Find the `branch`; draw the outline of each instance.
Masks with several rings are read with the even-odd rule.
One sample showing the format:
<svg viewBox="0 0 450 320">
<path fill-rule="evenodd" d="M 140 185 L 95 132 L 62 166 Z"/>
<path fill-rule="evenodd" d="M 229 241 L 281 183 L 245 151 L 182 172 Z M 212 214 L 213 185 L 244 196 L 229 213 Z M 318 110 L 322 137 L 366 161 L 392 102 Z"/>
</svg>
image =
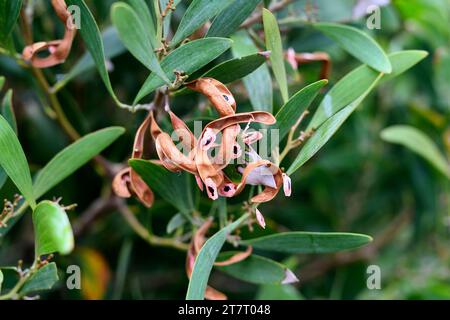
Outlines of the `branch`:
<svg viewBox="0 0 450 320">
<path fill-rule="evenodd" d="M 259 12 L 250 17 L 241 24 L 240 28 L 247 28 L 251 26 L 256 23 L 258 23 L 262 21 L 262 12 Z M 278 2 L 276 2 L 270 6 L 269 6 L 268 10 L 272 12 L 273 13 L 279 11 L 283 9 L 288 5 L 294 1 L 292 0 L 282 0 Z"/>
<path fill-rule="evenodd" d="M 123 200 L 120 199 L 118 209 L 119 211 L 130 226 L 142 239 L 146 241 L 150 244 L 155 246 L 168 247 L 174 248 L 182 251 L 186 251 L 189 249 L 189 245 L 182 242 L 175 238 L 164 238 L 156 236 L 150 233 L 147 228 L 142 225 L 136 217 L 134 213 L 131 211 Z"/>
<path fill-rule="evenodd" d="M 79 219 L 75 222 L 73 228 L 75 236 L 79 236 L 85 232 L 91 225 L 94 222 L 101 216 L 106 213 L 113 211 L 117 209 L 117 198 L 112 194 L 107 197 L 102 197 L 96 200 L 81 214 Z"/>
</svg>

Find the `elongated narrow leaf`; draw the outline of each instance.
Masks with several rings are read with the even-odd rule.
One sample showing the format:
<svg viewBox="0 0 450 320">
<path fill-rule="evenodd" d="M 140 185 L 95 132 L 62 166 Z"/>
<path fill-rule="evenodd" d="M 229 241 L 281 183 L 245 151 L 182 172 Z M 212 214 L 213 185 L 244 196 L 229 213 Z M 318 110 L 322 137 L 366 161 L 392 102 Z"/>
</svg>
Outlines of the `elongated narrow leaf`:
<svg viewBox="0 0 450 320">
<path fill-rule="evenodd" d="M 228 84 L 237 80 L 241 79 L 250 74 L 261 66 L 266 60 L 265 54 L 261 53 L 257 53 L 240 58 L 235 58 L 224 62 L 219 64 L 203 74 L 198 78 L 210 77 L 215 79 L 225 84 Z M 189 92 L 194 92 L 186 88 L 184 88 L 178 91 L 177 91 L 175 95 L 180 95 Z"/>
<path fill-rule="evenodd" d="M 118 106 L 124 107 L 125 106 L 117 97 L 114 92 L 109 76 L 106 63 L 104 48 L 100 31 L 94 18 L 84 0 L 66 0 L 67 5 L 74 5 L 80 7 L 80 15 L 81 27 L 79 31 L 84 41 L 84 42 L 94 61 L 101 78 L 103 81 L 110 95 Z"/>
<path fill-rule="evenodd" d="M 303 300 L 304 298 L 300 293 L 295 286 L 291 285 L 264 285 L 260 287 L 260 288 L 256 297 L 256 300 Z"/>
<path fill-rule="evenodd" d="M 16 134 L 17 136 L 17 125 L 15 116 L 12 103 L 12 90 L 8 90 L 3 100 L 0 114 L 2 115 L 9 124 Z M 6 173 L 0 165 L 0 189 L 2 188 L 7 179 L 7 175 Z M 0 91 L 3 84 L 1 83 L 2 79 L 0 77 Z"/>
<path fill-rule="evenodd" d="M 330 139 L 337 131 L 364 99 L 366 96 L 362 96 L 349 105 L 341 110 L 326 121 L 319 128 L 313 135 L 306 143 L 300 151 L 297 157 L 288 169 L 287 174 L 291 175 L 318 152 Z"/>
<path fill-rule="evenodd" d="M 23 0 L 13 0 L 15 1 L 7 0 L 1 0 L 0 3 L 0 44 L 6 43 L 5 42 L 12 32 L 17 20 L 19 16 L 22 5 Z"/>
<path fill-rule="evenodd" d="M 96 67 L 96 64 L 89 52 L 86 52 L 67 74 L 66 74 L 53 86 L 53 91 L 56 92 L 63 88 L 64 86 L 75 78 L 86 73 L 87 72 Z M 105 58 L 108 60 L 112 59 L 127 51 L 123 44 L 120 40 L 116 29 L 112 26 L 104 30 L 102 34 L 102 41 L 104 45 L 105 51 Z"/>
<path fill-rule="evenodd" d="M 308 128 L 319 128 L 314 134 L 312 138 L 308 140 L 287 172 L 291 174 L 301 167 L 307 161 L 322 148 L 363 100 L 379 82 L 384 77 L 381 72 L 377 76 L 367 66 L 363 66 L 354 70 L 339 82 L 324 98 Z M 389 55 L 395 74 L 401 74 L 427 56 L 423 52 L 409 51 L 403 51 Z M 405 58 L 407 62 L 402 61 L 399 57 Z M 350 95 L 347 90 L 352 92 Z M 355 84 L 352 89 L 352 83 Z"/>
<path fill-rule="evenodd" d="M 379 73 L 366 65 L 364 65 L 355 69 L 342 78 L 340 81 L 335 84 L 325 96 L 322 101 L 308 126 L 308 129 L 318 128 L 329 118 L 337 112 L 367 92 L 372 87 L 374 83 L 379 77 Z"/>
<path fill-rule="evenodd" d="M 66 148 L 56 155 L 38 174 L 34 184 L 35 197 L 38 199 L 52 188 L 69 176 L 88 162 L 92 158 L 100 153 L 109 146 L 120 136 L 124 133 L 124 129 L 120 127 L 111 127 L 87 135 Z"/>
<path fill-rule="evenodd" d="M 379 77 L 379 73 L 365 65 L 355 69 L 349 73 L 333 86 L 324 98 L 317 110 L 307 129 L 318 128 L 327 119 L 359 97 L 368 92 Z M 428 54 L 424 51 L 409 50 L 405 51 L 401 51 L 389 54 L 389 58 L 392 68 L 392 73 L 388 75 L 383 75 L 382 81 L 388 80 L 403 73 L 425 58 Z"/>
<path fill-rule="evenodd" d="M 286 232 L 249 240 L 243 241 L 244 244 L 251 245 L 255 248 L 263 250 L 295 254 L 324 253 L 330 253 L 358 248 L 371 242 L 372 238 L 369 236 L 361 234 L 345 233 L 328 233 L 306 232 Z"/>
<path fill-rule="evenodd" d="M 13 92 L 10 88 L 6 94 L 3 100 L 2 104 L 1 113 L 6 120 L 12 128 L 16 133 L 18 132 L 16 119 L 15 114 L 13 108 Z"/>
<path fill-rule="evenodd" d="M 413 127 L 405 125 L 397 125 L 384 129 L 381 133 L 381 138 L 386 141 L 392 143 L 402 145 L 422 157 L 447 177 L 450 178 L 450 165 L 448 160 L 443 155 L 435 143 L 425 134 L 421 131 Z"/>
<path fill-rule="evenodd" d="M 273 104 L 272 80 L 270 74 L 267 64 L 264 64 L 243 79 L 244 84 L 248 93 L 250 101 L 254 110 L 272 112 Z M 237 32 L 232 38 L 233 42 L 232 50 L 235 57 L 242 57 L 257 53 L 259 51 L 246 31 Z"/>
<path fill-rule="evenodd" d="M 353 27 L 339 24 L 329 23 L 317 23 L 313 26 L 335 41 L 345 50 L 351 55 L 378 71 L 384 73 L 389 73 L 393 70 L 391 64 L 387 56 L 383 50 L 373 39 L 363 32 Z"/>
<path fill-rule="evenodd" d="M 157 49 L 162 45 L 158 38 L 156 28 L 156 24 L 148 6 L 147 5 L 145 0 L 128 0 L 130 5 L 137 14 L 145 29 L 146 34 L 147 33 L 153 48 Z"/>
<path fill-rule="evenodd" d="M 275 125 L 279 130 L 279 140 L 283 139 L 287 134 L 291 128 L 296 122 L 304 111 L 308 108 L 317 96 L 320 91 L 328 82 L 327 80 L 321 80 L 311 84 L 297 92 L 279 111 L 276 115 L 276 119 L 277 121 Z"/>
<path fill-rule="evenodd" d="M 0 165 L 14 183 L 18 189 L 28 202 L 33 209 L 36 205 L 35 199 L 33 195 L 33 189 L 31 177 L 26 157 L 18 139 L 14 131 L 4 117 L 0 115 Z"/>
<path fill-rule="evenodd" d="M 178 48 L 169 54 L 161 63 L 161 67 L 168 76 L 170 81 L 175 81 L 175 76 L 174 71 L 181 71 L 188 75 L 191 74 L 215 59 L 231 47 L 232 41 L 228 39 L 220 38 L 207 38 L 203 39 L 197 40 L 188 43 Z M 135 100 L 135 105 L 143 98 L 165 83 L 158 77 L 152 73 L 147 79 L 138 94 Z"/>
<path fill-rule="evenodd" d="M 234 0 L 234 2 L 230 5 L 217 16 L 214 20 L 211 26 L 208 31 L 207 36 L 210 37 L 226 37 L 235 32 L 239 27 L 244 20 L 254 11 L 256 7 L 262 0 Z"/>
<path fill-rule="evenodd" d="M 32 293 L 36 293 L 40 291 L 49 290 L 54 286 L 59 279 L 56 264 L 53 262 L 44 266 L 40 269 L 27 281 L 19 292 L 22 296 L 31 294 Z"/>
<path fill-rule="evenodd" d="M 203 300 L 209 277 L 213 267 L 213 265 L 228 235 L 236 229 L 249 215 L 244 215 L 239 219 L 219 231 L 206 241 L 199 253 L 195 261 L 186 297 L 186 300 Z"/>
<path fill-rule="evenodd" d="M 388 56 L 392 66 L 392 72 L 383 76 L 382 82 L 389 80 L 400 75 L 424 59 L 428 56 L 428 52 L 420 50 L 403 50 L 405 51 L 400 51 L 389 54 Z"/>
<path fill-rule="evenodd" d="M 214 17 L 218 14 L 229 5 L 234 1 L 232 0 L 193 0 L 183 16 L 179 26 L 171 42 L 171 47 L 174 47 L 197 30 L 210 19 Z"/>
<path fill-rule="evenodd" d="M 264 8 L 263 11 L 263 20 L 266 44 L 267 50 L 271 51 L 270 60 L 272 64 L 272 69 L 279 86 L 283 100 L 285 103 L 289 100 L 289 96 L 286 72 L 284 61 L 284 56 L 280 32 L 278 26 L 277 21 L 274 15 L 268 10 Z"/>
<path fill-rule="evenodd" d="M 74 249 L 74 237 L 69 219 L 64 209 L 57 203 L 49 201 L 42 201 L 37 206 L 33 212 L 32 216 L 35 234 L 36 258 L 40 256 L 57 252 L 64 255 L 68 254 Z"/>
<path fill-rule="evenodd" d="M 174 215 L 171 219 L 167 225 L 166 230 L 167 234 L 172 234 L 175 230 L 184 225 L 187 221 L 184 215 L 180 213 Z"/>
<path fill-rule="evenodd" d="M 191 214 L 195 207 L 194 204 L 191 185 L 189 176 L 186 174 L 176 174 L 171 172 L 160 166 L 145 160 L 132 160 L 129 161 L 130 166 L 139 174 L 149 187 L 164 199 L 186 215 Z"/>
<path fill-rule="evenodd" d="M 154 38 L 156 33 L 147 31 L 153 28 L 153 25 L 145 26 L 140 19 L 141 17 L 127 3 L 119 2 L 113 5 L 111 9 L 111 18 L 114 25 L 117 29 L 121 40 L 131 53 L 138 60 L 151 71 L 168 84 L 170 84 L 170 82 L 160 65 L 155 53 L 155 48 L 152 42 L 157 42 Z"/>
<path fill-rule="evenodd" d="M 242 261 L 228 266 L 216 267 L 227 274 L 243 281 L 255 284 L 281 284 L 286 277 L 286 266 L 267 258 L 255 255 L 251 255 Z M 237 252 L 224 252 L 219 255 L 218 261 L 222 261 L 230 257 Z"/>
<path fill-rule="evenodd" d="M 0 92 L 2 90 L 5 82 L 5 77 L 1 76 L 0 77 Z"/>
</svg>

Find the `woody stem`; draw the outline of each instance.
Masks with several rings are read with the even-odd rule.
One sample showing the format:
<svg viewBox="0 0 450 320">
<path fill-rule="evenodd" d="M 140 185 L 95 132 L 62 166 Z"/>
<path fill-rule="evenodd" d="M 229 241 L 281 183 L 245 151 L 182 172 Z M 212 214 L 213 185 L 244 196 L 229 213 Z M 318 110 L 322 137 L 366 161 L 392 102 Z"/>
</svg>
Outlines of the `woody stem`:
<svg viewBox="0 0 450 320">
<path fill-rule="evenodd" d="M 120 203 L 118 208 L 123 217 L 134 231 L 144 240 L 150 244 L 155 246 L 168 247 L 174 248 L 178 250 L 184 251 L 188 250 L 189 246 L 175 238 L 164 238 L 156 236 L 150 233 L 138 220 L 133 213 L 128 207 L 125 203 Z"/>
</svg>

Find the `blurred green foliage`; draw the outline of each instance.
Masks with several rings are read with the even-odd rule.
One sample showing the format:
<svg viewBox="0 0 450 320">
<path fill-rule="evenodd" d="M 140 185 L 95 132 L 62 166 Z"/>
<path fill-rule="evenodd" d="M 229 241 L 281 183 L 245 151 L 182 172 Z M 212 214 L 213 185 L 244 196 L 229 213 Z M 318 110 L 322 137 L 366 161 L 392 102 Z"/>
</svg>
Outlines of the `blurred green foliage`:
<svg viewBox="0 0 450 320">
<path fill-rule="evenodd" d="M 388 144 L 380 138 L 380 132 L 391 125 L 406 124 L 416 127 L 429 136 L 450 160 L 450 0 L 394 0 L 387 6 L 381 8 L 381 30 L 368 30 L 365 18 L 352 19 L 354 0 L 298 0 L 276 14 L 286 49 L 292 47 L 298 52 L 324 51 L 330 54 L 333 64 L 329 88 L 358 65 L 357 61 L 308 24 L 308 20 L 348 23 L 368 33 L 388 52 L 412 49 L 426 50 L 431 54 L 418 65 L 393 81 L 383 83 L 370 95 L 324 148 L 292 177 L 293 198 L 280 197 L 262 207 L 270 229 L 280 231 L 350 231 L 371 235 L 375 241 L 364 249 L 344 253 L 320 255 L 302 255 L 274 254 L 273 258 L 284 261 L 300 278 L 300 286 L 254 285 L 230 278 L 218 270 L 213 272 L 210 283 L 233 298 L 352 299 L 450 299 L 450 187 L 449 180 L 421 158 L 401 146 Z M 75 231 L 77 248 L 73 255 L 56 258 L 63 279 L 66 266 L 74 264 L 84 265 L 89 272 L 83 275 L 82 291 L 69 291 L 62 284 L 44 297 L 58 299 L 107 298 L 151 299 L 184 298 L 188 282 L 185 272 L 185 252 L 152 246 L 137 237 L 117 211 L 106 211 L 91 222 L 85 215 L 94 201 L 103 195 L 107 182 L 90 166 L 86 166 L 47 194 L 47 198 L 62 196 L 65 203 L 78 203 L 77 214 L 68 212 Z M 32 76 L 17 65 L 13 59 L 0 55 L 0 74 L 6 77 L 5 87 L 14 89 L 14 103 L 20 140 L 34 174 L 69 142 L 64 133 L 52 119 L 52 112 L 48 107 Z M 70 120 L 83 135 L 101 128 L 116 125 L 125 127 L 128 132 L 103 154 L 112 161 L 121 162 L 129 156 L 134 133 L 145 116 L 140 113 L 132 114 L 115 106 L 97 73 L 93 70 L 83 73 L 59 91 L 59 97 Z M 149 74 L 129 53 L 122 53 L 110 60 L 114 70 L 110 74 L 114 89 L 121 101 L 132 101 Z M 0 265 L 16 265 L 19 259 L 31 260 L 33 255 L 32 222 L 28 215 L 4 238 L 0 239 Z M 141 223 L 155 234 L 166 235 L 167 224 L 178 211 L 169 202 L 160 198 L 150 210 L 133 201 L 131 208 Z M 36 1 L 33 30 L 37 39 L 52 38 L 61 31 L 56 18 L 50 16 L 47 1 Z M 319 65 L 311 64 L 294 71 L 287 65 L 290 93 L 317 80 Z M 172 109 L 190 119 L 211 116 L 197 108 L 199 101 L 195 94 L 172 99 Z M 79 37 L 67 63 L 44 72 L 54 82 L 66 74 L 86 51 Z M 102 31 L 111 25 L 109 14 L 112 1 L 87 1 Z M 366 285 L 368 265 L 380 265 L 382 275 L 381 290 L 369 290 Z M 241 110 L 251 110 L 250 102 L 240 81 L 235 81 L 230 87 L 236 94 Z M 208 199 L 195 195 L 201 213 L 216 212 Z M 177 25 L 186 9 L 188 1 L 181 1 L 173 15 L 172 26 Z M 0 192 L 0 198 L 11 199 L 16 190 L 9 180 Z M 274 90 L 274 111 L 282 106 L 281 93 Z M 243 199 L 228 201 L 228 209 L 237 211 Z M 8 288 L 12 282 L 4 271 L 3 288 Z M 233 58 L 228 52 L 215 63 Z M 295 153 L 290 153 L 287 164 L 295 160 Z M 261 24 L 255 24 L 255 34 L 263 29 Z M 259 230 L 253 230 L 252 236 L 266 234 Z"/>
</svg>

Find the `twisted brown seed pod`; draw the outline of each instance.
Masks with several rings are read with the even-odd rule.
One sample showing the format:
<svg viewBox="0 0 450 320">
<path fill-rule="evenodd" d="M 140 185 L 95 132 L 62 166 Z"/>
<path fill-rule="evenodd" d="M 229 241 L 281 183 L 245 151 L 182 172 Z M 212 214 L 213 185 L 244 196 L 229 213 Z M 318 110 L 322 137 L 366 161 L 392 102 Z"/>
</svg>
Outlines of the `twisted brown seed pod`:
<svg viewBox="0 0 450 320">
<path fill-rule="evenodd" d="M 32 65 L 37 68 L 48 68 L 65 62 L 71 50 L 72 44 L 76 34 L 76 29 L 72 22 L 72 15 L 67 11 L 67 6 L 64 0 L 52 0 L 52 5 L 58 17 L 65 26 L 65 32 L 63 40 L 57 40 L 46 42 L 38 42 L 25 47 L 22 54 L 24 60 L 31 62 Z M 43 58 L 39 57 L 38 54 L 43 51 L 48 51 L 49 55 Z"/>
<path fill-rule="evenodd" d="M 234 97 L 226 86 L 217 80 L 212 78 L 201 78 L 187 84 L 187 87 L 206 96 L 217 111 L 221 117 L 228 116 L 234 114 L 236 110 L 236 102 Z"/>
</svg>

